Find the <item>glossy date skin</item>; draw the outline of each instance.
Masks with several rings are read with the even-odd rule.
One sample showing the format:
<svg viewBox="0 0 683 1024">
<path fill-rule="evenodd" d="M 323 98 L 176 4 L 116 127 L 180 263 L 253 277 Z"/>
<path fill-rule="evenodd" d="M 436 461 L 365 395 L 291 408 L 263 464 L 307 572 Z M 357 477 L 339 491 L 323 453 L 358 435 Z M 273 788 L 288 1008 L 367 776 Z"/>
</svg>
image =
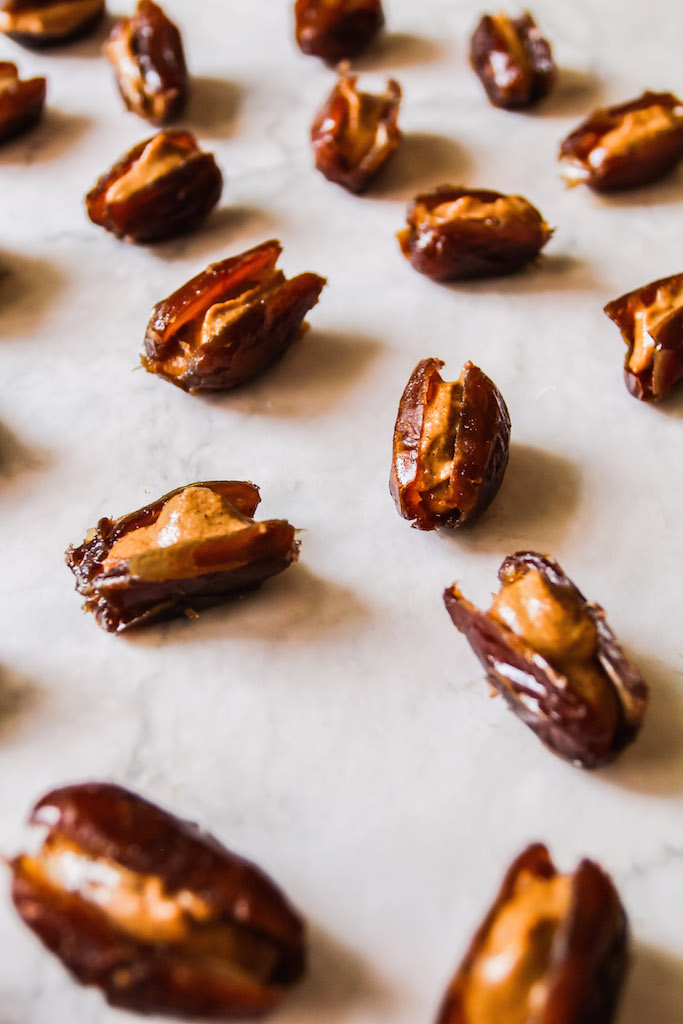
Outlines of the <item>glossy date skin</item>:
<svg viewBox="0 0 683 1024">
<path fill-rule="evenodd" d="M 440 526 L 457 527 L 480 516 L 492 502 L 501 486 L 508 460 L 510 433 L 510 418 L 504 399 L 494 384 L 479 368 L 467 362 L 457 383 L 444 382 L 439 372 L 444 362 L 431 357 L 420 362 L 413 372 L 401 398 L 394 433 L 390 490 L 399 514 L 419 530 L 432 530 Z"/>
<path fill-rule="evenodd" d="M 497 276 L 515 272 L 535 258 L 553 233 L 536 208 L 521 196 L 512 196 L 489 190 L 475 190 L 445 185 L 416 197 L 408 206 L 407 227 L 397 235 L 403 253 L 415 270 L 437 281 L 452 281 Z"/>
<path fill-rule="evenodd" d="M 595 863 L 584 858 L 572 874 L 558 874 L 543 843 L 531 844 L 510 866 L 497 897 L 472 942 L 447 991 L 436 1024 L 561 1024 L 612 1024 L 628 966 L 629 940 L 626 914 L 610 877 Z"/>
<path fill-rule="evenodd" d="M 625 382 L 630 393 L 639 400 L 657 402 L 664 398 L 683 382 L 683 273 L 657 280 L 623 295 L 604 306 L 605 313 L 619 328 L 628 347 L 624 369 Z"/>
<path fill-rule="evenodd" d="M 485 670 L 491 687 L 504 698 L 511 710 L 556 754 L 578 766 L 592 769 L 610 762 L 634 740 L 642 724 L 648 697 L 647 687 L 636 667 L 630 663 L 606 622 L 603 608 L 587 601 L 555 561 L 536 552 L 520 552 L 505 559 L 498 573 L 501 587 L 488 612 L 482 612 L 467 601 L 455 584 L 444 593 L 444 602 L 455 626 L 463 633 Z"/>
<path fill-rule="evenodd" d="M 212 154 L 201 151 L 194 136 L 189 131 L 173 130 L 160 133 L 138 144 L 101 177 L 86 197 L 86 207 L 90 221 L 131 242 L 146 243 L 174 237 L 192 230 L 216 205 L 222 192 L 223 178 Z"/>
<path fill-rule="evenodd" d="M 296 39 L 299 47 L 305 54 L 319 57 L 331 64 L 358 56 L 372 41 L 385 24 L 381 0 L 295 0 Z"/>
<path fill-rule="evenodd" d="M 275 267 L 283 247 L 277 240 L 270 240 L 237 256 L 213 264 L 155 307 L 147 329 L 142 363 L 147 370 L 192 393 L 238 387 L 257 376 L 280 358 L 300 334 L 305 315 L 318 301 L 325 279 L 313 273 L 305 273 L 289 280 Z"/>
<path fill-rule="evenodd" d="M 98 986 L 112 1006 L 143 1014 L 158 1014 L 191 1019 L 227 1019 L 259 1016 L 274 1008 L 305 970 L 304 923 L 279 889 L 258 867 L 229 851 L 215 838 L 130 791 L 111 783 L 91 782 L 63 787 L 44 796 L 33 809 L 30 823 L 48 830 L 40 852 L 20 855 L 12 861 L 12 900 L 23 921 L 81 984 Z"/>
<path fill-rule="evenodd" d="M 327 179 L 340 185 L 355 193 L 363 192 L 399 145 L 402 137 L 397 123 L 401 99 L 401 86 L 393 79 L 388 80 L 386 92 L 380 95 L 361 92 L 356 88 L 357 76 L 349 76 L 346 68 L 342 68 L 339 80 L 316 117 L 311 129 L 311 137 L 316 167 Z"/>
<path fill-rule="evenodd" d="M 559 157 L 562 167 L 562 174 L 568 185 L 586 184 L 595 191 L 604 193 L 646 185 L 658 180 L 673 170 L 683 159 L 683 103 L 674 94 L 645 92 L 640 98 L 624 104 L 597 110 L 562 142 Z"/>
<path fill-rule="evenodd" d="M 77 40 L 93 31 L 103 17 L 105 9 L 105 0 L 4 0 L 0 5 L 0 30 L 15 41 L 31 48 L 38 48 L 57 45 Z"/>
<path fill-rule="evenodd" d="M 19 80 L 17 66 L 10 62 L 0 62 L 0 144 L 13 139 L 34 127 L 42 116 L 46 93 L 46 79 L 41 77 L 25 80 Z"/>
<path fill-rule="evenodd" d="M 513 19 L 504 14 L 483 16 L 473 35 L 470 46 L 470 63 L 480 79 L 492 105 L 511 110 L 529 108 L 545 97 L 554 85 L 556 70 L 550 45 L 541 35 L 532 15 L 526 12 L 518 18 Z"/>
<path fill-rule="evenodd" d="M 67 548 L 66 561 L 76 579 L 76 590 L 85 597 L 84 610 L 92 613 L 101 629 L 117 633 L 221 603 L 259 586 L 264 580 L 285 570 L 298 559 L 299 547 L 294 527 L 284 520 L 253 521 L 260 498 L 258 488 L 249 482 L 215 481 L 187 485 L 132 513 L 115 520 L 102 517 L 81 546 Z"/>
<path fill-rule="evenodd" d="M 135 14 L 131 17 L 120 20 L 114 27 L 104 48 L 105 55 L 113 66 L 119 91 L 127 109 L 157 125 L 162 125 L 177 117 L 185 104 L 188 90 L 188 77 L 180 31 L 166 16 L 162 8 L 150 0 L 139 0 Z"/>
</svg>

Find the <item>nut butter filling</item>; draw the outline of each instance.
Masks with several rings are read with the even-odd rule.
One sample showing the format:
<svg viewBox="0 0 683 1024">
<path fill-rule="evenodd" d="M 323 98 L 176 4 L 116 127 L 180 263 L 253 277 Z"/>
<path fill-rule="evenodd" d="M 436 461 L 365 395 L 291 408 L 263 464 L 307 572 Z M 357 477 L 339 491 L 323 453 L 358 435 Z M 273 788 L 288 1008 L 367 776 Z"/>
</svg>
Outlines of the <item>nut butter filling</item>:
<svg viewBox="0 0 683 1024">
<path fill-rule="evenodd" d="M 426 210 L 419 220 L 429 224 L 440 225 L 451 221 L 466 220 L 492 222 L 505 226 L 522 219 L 526 222 L 528 218 L 530 207 L 529 203 L 521 196 L 513 195 L 502 197 L 491 202 L 484 202 L 476 198 L 466 195 L 457 199 L 440 203 L 430 211 Z"/>
<path fill-rule="evenodd" d="M 436 384 L 435 394 L 426 402 L 419 444 L 419 470 L 418 487 L 422 495 L 422 504 L 435 514 L 446 513 L 452 510 L 452 504 L 449 500 L 450 484 L 452 478 L 455 453 L 455 442 L 462 395 L 461 381 L 451 382 L 440 380 L 436 374 L 431 381 Z"/>
<path fill-rule="evenodd" d="M 529 65 L 528 55 L 519 34 L 509 17 L 503 11 L 491 16 L 494 28 L 504 42 L 506 53 L 494 48 L 489 54 L 489 59 L 496 83 L 500 88 L 513 84 L 522 74 L 527 72 Z"/>
<path fill-rule="evenodd" d="M 599 144 L 590 151 L 587 160 L 591 167 L 597 169 L 609 158 L 615 158 L 627 154 L 630 150 L 655 139 L 659 135 L 663 135 L 683 127 L 683 105 L 672 108 L 657 105 L 625 113 L 619 124 L 600 138 Z"/>
<path fill-rule="evenodd" d="M 387 127 L 383 119 L 391 99 L 390 94 L 378 95 L 357 91 L 349 78 L 341 77 L 338 84 L 339 92 L 348 105 L 347 121 L 342 141 L 344 155 L 352 167 L 358 165 L 375 150 L 384 147 L 389 140 Z"/>
<path fill-rule="evenodd" d="M 26 11 L 0 12 L 0 32 L 33 35 L 45 35 L 66 36 L 97 14 L 104 6 L 104 0 L 63 0 L 65 1 Z"/>
<path fill-rule="evenodd" d="M 128 171 L 110 185 L 105 196 L 105 203 L 115 203 L 124 201 L 131 195 L 158 180 L 193 158 L 194 154 L 177 148 L 162 133 L 153 137 Z"/>
</svg>

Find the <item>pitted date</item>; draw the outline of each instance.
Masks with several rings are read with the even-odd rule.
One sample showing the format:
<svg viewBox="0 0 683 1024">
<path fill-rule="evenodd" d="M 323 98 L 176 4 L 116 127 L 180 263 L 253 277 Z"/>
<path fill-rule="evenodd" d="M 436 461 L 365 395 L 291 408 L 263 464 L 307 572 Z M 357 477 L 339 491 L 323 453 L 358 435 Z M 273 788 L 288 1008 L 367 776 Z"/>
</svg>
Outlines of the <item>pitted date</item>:
<svg viewBox="0 0 683 1024">
<path fill-rule="evenodd" d="M 64 787 L 47 794 L 35 805 L 29 822 L 48 830 L 39 852 L 17 856 L 12 863 L 14 905 L 25 923 L 81 984 L 99 987 L 111 1005 L 135 1012 L 198 1019 L 249 1017 L 263 1014 L 278 1004 L 305 970 L 304 923 L 275 884 L 257 866 L 229 851 L 213 837 L 130 791 L 109 783 L 90 782 Z"/>
<path fill-rule="evenodd" d="M 14 40 L 26 46 L 36 48 L 61 44 L 82 38 L 96 28 L 105 12 L 105 0 L 4 0 L 0 5 L 0 30 Z"/>
<path fill-rule="evenodd" d="M 150 0 L 139 0 L 135 14 L 118 22 L 114 27 L 104 48 L 105 55 L 113 66 L 119 91 L 127 109 L 157 125 L 162 125 L 178 116 L 186 101 L 188 89 L 188 77 L 180 31 L 167 17 L 161 7 Z"/>
<path fill-rule="evenodd" d="M 462 280 L 507 274 L 517 271 L 536 257 L 553 233 L 537 209 L 521 196 L 503 194 L 489 190 L 474 190 L 445 185 L 416 197 L 409 205 L 407 213 L 407 227 L 397 235 L 403 253 L 415 270 L 437 281 Z"/>
<path fill-rule="evenodd" d="M 68 547 L 65 560 L 76 578 L 76 590 L 85 597 L 84 610 L 92 613 L 100 627 L 110 632 L 120 632 L 215 605 L 259 586 L 264 580 L 285 570 L 298 559 L 299 545 L 294 527 L 284 520 L 253 521 L 260 498 L 258 488 L 249 482 L 215 481 L 188 485 L 175 490 L 139 510 L 115 520 L 103 517 L 79 547 Z"/>
<path fill-rule="evenodd" d="M 431 530 L 441 526 L 456 527 L 481 515 L 494 499 L 501 485 L 508 460 L 510 432 L 510 418 L 502 395 L 490 379 L 476 366 L 467 362 L 457 382 L 446 382 L 440 377 L 441 360 L 430 358 L 420 362 L 413 372 L 401 398 L 394 433 L 390 490 L 399 514 L 420 530 Z"/>
<path fill-rule="evenodd" d="M 505 559 L 498 573 L 501 587 L 488 612 L 482 612 L 466 601 L 455 584 L 444 593 L 444 602 L 454 624 L 464 635 L 487 673 L 489 683 L 515 713 L 555 754 L 584 768 L 595 768 L 611 761 L 637 736 L 646 710 L 648 689 L 636 667 L 629 662 L 606 622 L 603 608 L 587 601 L 555 561 L 534 552 L 520 552 Z"/>
<path fill-rule="evenodd" d="M 508 109 L 519 109 L 531 107 L 547 95 L 555 82 L 556 70 L 550 45 L 542 36 L 532 15 L 526 12 L 517 18 L 511 18 L 503 13 L 483 16 L 472 37 L 470 48 L 470 62 L 481 81 L 492 105 Z"/>
<path fill-rule="evenodd" d="M 138 144 L 101 177 L 86 197 L 86 207 L 90 220 L 121 238 L 140 243 L 156 241 L 176 236 L 194 228 L 216 205 L 222 192 L 223 178 L 212 154 L 202 152 L 191 132 L 174 130 L 162 132 Z"/>
<path fill-rule="evenodd" d="M 629 942 L 627 916 L 611 878 L 594 862 L 584 858 L 572 874 L 558 874 L 545 845 L 538 843 L 530 845 L 510 866 L 499 893 L 472 942 L 447 991 L 436 1024 L 585 1024 L 612 1024 L 628 966 Z"/>
<path fill-rule="evenodd" d="M 562 142 L 560 152 L 563 177 L 570 186 L 584 183 L 599 192 L 608 192 L 645 185 L 660 179 L 674 169 L 683 159 L 683 103 L 672 93 L 655 93 L 647 91 L 639 98 L 625 104 L 597 110 Z"/>
<path fill-rule="evenodd" d="M 362 92 L 356 88 L 357 76 L 348 74 L 348 67 L 342 66 L 339 80 L 316 117 L 311 129 L 311 135 L 316 167 L 328 180 L 335 182 L 355 193 L 363 192 L 399 145 L 402 135 L 397 123 L 401 98 L 401 86 L 393 79 L 388 80 L 386 93 L 379 95 Z"/>
<path fill-rule="evenodd" d="M 381 0 L 295 0 L 296 39 L 299 47 L 305 54 L 319 57 L 329 63 L 334 64 L 341 60 L 357 57 L 368 46 L 385 24 Z"/>
<path fill-rule="evenodd" d="M 31 129 L 42 117 L 46 93 L 46 78 L 40 77 L 20 81 L 16 65 L 10 62 L 0 62 L 0 143 L 8 141 Z"/>
<path fill-rule="evenodd" d="M 261 373 L 284 354 L 301 332 L 304 316 L 317 302 L 326 279 L 312 273 L 305 273 L 289 280 L 275 267 L 283 247 L 277 240 L 270 240 L 250 250 L 212 265 L 155 307 L 148 326 L 142 363 L 149 372 L 155 373 L 186 391 L 195 392 L 238 387 Z"/>
<path fill-rule="evenodd" d="M 627 388 L 634 397 L 644 401 L 659 401 L 683 381 L 683 272 L 653 282 L 613 300 L 604 307 L 605 313 L 617 324 L 628 347 L 624 369 Z"/>
</svg>

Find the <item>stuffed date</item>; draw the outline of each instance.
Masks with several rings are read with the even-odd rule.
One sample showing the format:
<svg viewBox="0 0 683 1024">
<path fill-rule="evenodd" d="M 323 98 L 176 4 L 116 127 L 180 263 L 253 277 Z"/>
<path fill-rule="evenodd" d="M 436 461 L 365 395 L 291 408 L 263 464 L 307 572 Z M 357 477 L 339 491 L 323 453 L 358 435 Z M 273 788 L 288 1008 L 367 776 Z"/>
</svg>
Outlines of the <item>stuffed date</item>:
<svg viewBox="0 0 683 1024">
<path fill-rule="evenodd" d="M 295 0 L 296 39 L 299 47 L 304 54 L 320 57 L 333 65 L 342 60 L 358 56 L 372 41 L 384 25 L 384 18 L 381 0 Z"/>
<path fill-rule="evenodd" d="M 15 41 L 33 48 L 58 45 L 81 38 L 95 29 L 102 18 L 105 10 L 105 0 L 4 0 L 0 5 L 0 30 Z"/>
<path fill-rule="evenodd" d="M 511 110 L 531 107 L 547 95 L 555 82 L 556 70 L 550 45 L 542 36 L 532 15 L 526 12 L 517 18 L 511 18 L 502 12 L 495 15 L 484 15 L 473 34 L 470 46 L 470 63 L 481 81 L 491 103 L 496 106 Z"/>
<path fill-rule="evenodd" d="M 0 62 L 0 143 L 6 142 L 31 129 L 42 117 L 46 93 L 46 80 L 43 76 L 20 81 L 16 65 L 10 62 Z"/>
</svg>

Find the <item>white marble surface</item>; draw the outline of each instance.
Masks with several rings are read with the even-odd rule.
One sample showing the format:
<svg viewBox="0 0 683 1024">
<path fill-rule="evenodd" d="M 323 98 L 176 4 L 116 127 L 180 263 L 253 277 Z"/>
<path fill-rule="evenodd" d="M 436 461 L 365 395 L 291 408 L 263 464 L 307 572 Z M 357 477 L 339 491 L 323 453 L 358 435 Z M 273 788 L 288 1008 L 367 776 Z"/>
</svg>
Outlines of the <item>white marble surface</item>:
<svg viewBox="0 0 683 1024">
<path fill-rule="evenodd" d="M 431 1021 L 443 989 L 510 860 L 530 839 L 545 839 L 563 869 L 589 854 L 611 871 L 632 919 L 635 957 L 619 1024 L 679 1023 L 683 902 L 681 563 L 681 397 L 655 409 L 633 401 L 622 384 L 622 342 L 600 307 L 627 289 L 681 269 L 682 175 L 611 201 L 562 186 L 554 160 L 558 142 L 596 103 L 626 101 L 645 88 L 681 90 L 681 7 L 662 0 L 625 10 L 617 0 L 533 3 L 562 68 L 558 92 L 533 115 L 493 110 L 466 62 L 467 39 L 483 5 L 477 0 L 385 0 L 389 31 L 362 64 L 370 84 L 393 72 L 404 86 L 404 152 L 367 198 L 351 197 L 312 171 L 306 129 L 333 80 L 328 69 L 292 45 L 291 4 L 278 0 L 167 0 L 166 8 L 182 27 L 196 82 L 185 122 L 216 155 L 228 179 L 220 208 L 192 237 L 148 248 L 124 244 L 87 222 L 82 196 L 114 158 L 152 132 L 121 106 L 96 40 L 38 55 L 0 40 L 0 57 L 49 78 L 49 111 L 41 128 L 0 151 L 0 425 L 1 648 L 0 654 L 0 851 L 17 850 L 27 809 L 44 790 L 67 781 L 104 777 L 124 783 L 205 826 L 273 873 L 311 923 L 311 976 L 273 1018 L 280 1024 L 410 1024 Z M 488 692 L 479 666 L 443 610 L 440 592 L 456 578 L 474 599 L 486 601 L 502 556 L 525 546 L 553 553 L 586 594 L 599 601 L 653 688 L 643 737 L 612 768 L 588 775 L 556 759 Z M 183 483 L 217 477 L 254 479 L 262 488 L 264 516 L 285 516 L 304 530 L 301 563 L 242 602 L 121 639 L 105 634 L 83 613 L 62 553 L 104 514 L 120 515 Z M 276 369 L 240 393 L 192 398 L 135 368 L 150 306 L 208 263 L 274 236 L 283 239 L 285 271 L 315 270 L 330 279 L 305 337 Z M 386 487 L 397 399 L 416 361 L 440 355 L 452 375 L 470 358 L 494 378 L 510 406 L 514 434 L 509 470 L 498 500 L 478 526 L 451 536 L 417 533 L 396 515 Z M 435 285 L 411 271 L 394 242 L 406 201 L 416 189 L 448 180 L 526 194 L 558 229 L 540 266 L 515 278 L 451 287 Z M 125 1019 L 94 992 L 79 988 L 16 919 L 4 884 L 0 904 L 0 1019 L 3 1024 L 108 1024 Z"/>
</svg>

